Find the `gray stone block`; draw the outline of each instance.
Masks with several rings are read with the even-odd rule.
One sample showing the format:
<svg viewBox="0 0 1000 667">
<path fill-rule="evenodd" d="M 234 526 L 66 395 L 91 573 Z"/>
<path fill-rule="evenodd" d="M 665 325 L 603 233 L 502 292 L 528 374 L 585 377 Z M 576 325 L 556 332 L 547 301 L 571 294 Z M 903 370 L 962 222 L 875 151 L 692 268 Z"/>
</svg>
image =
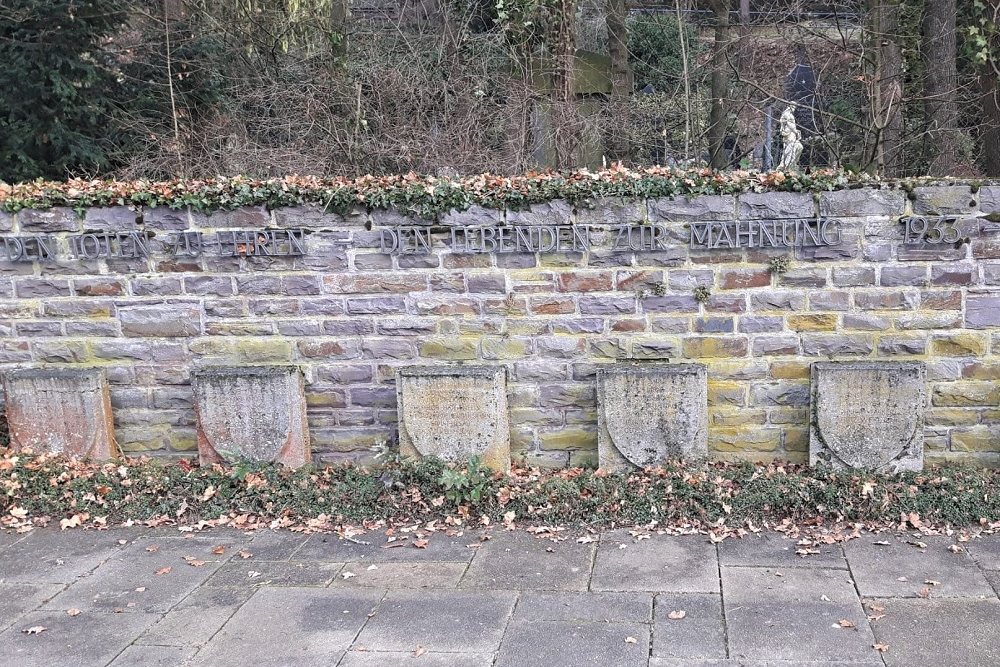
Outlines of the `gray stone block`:
<svg viewBox="0 0 1000 667">
<path fill-rule="evenodd" d="M 811 412 L 809 461 L 811 465 L 823 462 L 838 468 L 859 468 L 895 471 L 923 469 L 924 410 L 926 399 L 925 366 L 919 362 L 825 362 L 812 364 Z"/>
<path fill-rule="evenodd" d="M 300 466 L 310 461 L 311 454 L 302 376 L 298 368 L 290 366 L 262 366 L 258 367 L 223 367 L 204 369 L 193 374 L 193 386 L 198 427 L 197 434 L 199 457 L 202 464 L 243 459 L 278 462 L 291 467 Z"/>
<path fill-rule="evenodd" d="M 740 219 L 746 219 L 814 218 L 816 214 L 816 205 L 812 194 L 808 193 L 780 192 L 770 192 L 766 193 L 751 193 L 740 195 L 738 204 Z"/>
<path fill-rule="evenodd" d="M 655 223 L 677 221 L 717 220 L 729 220 L 734 219 L 736 211 L 735 198 L 731 195 L 714 195 L 691 198 L 687 197 L 669 198 L 655 198 L 647 201 L 649 221 Z"/>
<path fill-rule="evenodd" d="M 906 200 L 904 191 L 898 190 L 878 190 L 865 188 L 819 193 L 819 211 L 821 216 L 852 217 L 861 217 L 874 216 L 887 217 L 903 215 Z"/>
<path fill-rule="evenodd" d="M 410 367 L 397 370 L 396 381 L 400 452 L 407 457 L 436 456 L 446 460 L 463 461 L 475 455 L 488 467 L 499 470 L 510 470 L 510 433 L 506 387 L 506 372 L 503 367 L 465 366 L 440 367 Z"/>
<path fill-rule="evenodd" d="M 123 335 L 131 337 L 181 337 L 196 336 L 201 333 L 201 310 L 197 303 L 171 303 L 154 305 L 132 306 L 119 308 L 118 313 Z"/>
<path fill-rule="evenodd" d="M 707 372 L 705 366 L 694 364 L 619 364 L 598 370 L 598 443 L 600 468 L 611 470 L 654 465 L 670 458 L 701 458 L 707 456 Z"/>
<path fill-rule="evenodd" d="M 56 207 L 48 209 L 23 209 L 17 214 L 20 230 L 24 233 L 39 233 L 69 231 L 78 231 L 80 227 L 80 219 L 76 212 L 69 208 Z"/>
<path fill-rule="evenodd" d="M 9 372 L 4 377 L 4 391 L 6 398 L 6 412 L 12 446 L 17 450 L 28 448 L 36 452 L 59 453 L 70 457 L 106 460 L 117 456 L 117 447 L 114 437 L 112 412 L 109 391 L 106 379 L 101 371 L 88 369 L 34 369 Z"/>
</svg>

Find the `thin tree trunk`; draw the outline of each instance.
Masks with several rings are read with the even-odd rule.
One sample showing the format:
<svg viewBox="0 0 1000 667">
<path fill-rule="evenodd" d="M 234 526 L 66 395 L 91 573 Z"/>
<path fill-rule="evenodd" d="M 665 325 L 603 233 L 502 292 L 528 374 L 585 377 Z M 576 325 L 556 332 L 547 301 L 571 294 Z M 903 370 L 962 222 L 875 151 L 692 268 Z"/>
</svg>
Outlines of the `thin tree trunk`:
<svg viewBox="0 0 1000 667">
<path fill-rule="evenodd" d="M 903 174 L 902 130 L 903 125 L 902 108 L 903 87 L 901 51 L 898 42 L 900 0 L 870 0 L 870 45 L 874 52 L 874 63 L 872 80 L 872 116 L 875 139 L 874 150 L 874 161 L 877 169 L 883 176 L 896 177 Z"/>
<path fill-rule="evenodd" d="M 572 166 L 576 150 L 579 143 L 580 125 L 576 110 L 574 71 L 575 49 L 575 18 L 576 0 L 560 0 L 557 31 L 552 47 L 554 59 L 552 82 L 553 86 L 553 118 L 555 166 L 560 169 Z"/>
<path fill-rule="evenodd" d="M 982 111 L 982 129 L 981 134 L 984 157 L 984 167 L 985 175 L 989 177 L 1000 177 L 1000 89 L 996 72 L 987 64 L 978 78 L 980 87 L 980 103 Z"/>
<path fill-rule="evenodd" d="M 958 111 L 956 101 L 957 75 L 956 14 L 956 0 L 936 0 L 925 3 L 922 27 L 923 52 L 926 68 L 924 88 L 927 131 L 926 140 L 930 155 L 929 175 L 949 175 L 954 173 L 958 163 L 959 136 L 958 131 Z"/>
<path fill-rule="evenodd" d="M 729 93 L 729 66 L 727 57 L 731 38 L 728 0 L 712 0 L 712 8 L 715 15 L 715 30 L 711 68 L 711 104 L 708 137 L 710 166 L 717 169 L 722 169 L 728 166 L 729 161 L 724 148 L 724 144 L 727 126 L 727 100 Z"/>
<path fill-rule="evenodd" d="M 633 80 L 631 68 L 628 59 L 627 0 L 607 0 L 606 5 L 607 48 L 609 53 L 612 85 L 610 110 L 612 116 L 609 128 L 608 143 L 608 152 L 612 160 L 623 160 L 628 154 L 628 143 L 626 130 L 628 126 L 628 100 L 633 88 Z"/>
</svg>

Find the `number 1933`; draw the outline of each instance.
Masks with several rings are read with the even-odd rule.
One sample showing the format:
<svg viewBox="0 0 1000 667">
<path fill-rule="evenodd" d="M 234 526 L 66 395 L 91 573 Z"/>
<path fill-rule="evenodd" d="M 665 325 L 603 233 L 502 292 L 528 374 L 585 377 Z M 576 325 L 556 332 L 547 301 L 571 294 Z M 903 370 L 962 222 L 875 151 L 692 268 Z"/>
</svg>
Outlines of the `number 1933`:
<svg viewBox="0 0 1000 667">
<path fill-rule="evenodd" d="M 956 226 L 957 218 L 951 217 L 944 217 L 928 218 L 920 216 L 910 216 L 900 220 L 904 225 L 904 244 L 951 244 L 958 243 L 961 239 L 961 234 Z"/>
</svg>

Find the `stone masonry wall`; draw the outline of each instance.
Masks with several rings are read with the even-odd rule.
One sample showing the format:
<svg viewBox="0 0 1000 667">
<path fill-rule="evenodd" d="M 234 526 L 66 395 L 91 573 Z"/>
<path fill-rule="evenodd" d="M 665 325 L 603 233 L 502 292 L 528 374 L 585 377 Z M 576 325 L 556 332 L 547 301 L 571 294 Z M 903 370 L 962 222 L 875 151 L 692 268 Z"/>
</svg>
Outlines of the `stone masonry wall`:
<svg viewBox="0 0 1000 667">
<path fill-rule="evenodd" d="M 196 446 L 190 374 L 206 365 L 298 364 L 305 374 L 313 450 L 319 459 L 366 458 L 379 443 L 395 441 L 396 403 L 394 372 L 399 366 L 467 362 L 507 366 L 513 452 L 530 463 L 548 466 L 596 465 L 595 370 L 619 359 L 693 361 L 708 365 L 709 450 L 719 458 L 806 460 L 808 445 L 809 368 L 812 361 L 874 359 L 921 360 L 927 364 L 926 460 L 1000 464 L 1000 223 L 1000 188 L 959 186 L 844 191 L 818 194 L 770 193 L 640 201 L 602 201 L 593 209 L 576 210 L 561 200 L 516 213 L 478 209 L 447 215 L 434 223 L 432 253 L 387 254 L 380 251 L 382 228 L 431 223 L 380 210 L 339 216 L 311 208 L 243 209 L 206 214 L 164 209 L 88 209 L 83 217 L 65 208 L 0 215 L 0 240 L 51 234 L 61 252 L 59 260 L 0 263 L 0 371 L 24 367 L 99 366 L 111 381 L 117 440 L 126 451 L 187 455 Z M 641 222 L 665 225 L 670 242 L 656 251 L 612 251 L 606 243 L 584 252 L 464 254 L 449 251 L 449 227 L 496 223 L 521 225 L 590 224 L 597 239 L 612 225 Z M 689 222 L 814 217 L 838 220 L 843 234 L 837 245 L 788 249 L 701 249 L 689 247 Z M 265 229 L 307 229 L 305 256 L 172 256 L 166 244 L 179 232 Z M 67 259 L 70 237 L 90 231 L 152 231 L 149 258 Z M 954 244 L 905 243 L 901 215 L 956 216 Z M 774 256 L 791 260 L 786 272 L 775 271 Z"/>
</svg>

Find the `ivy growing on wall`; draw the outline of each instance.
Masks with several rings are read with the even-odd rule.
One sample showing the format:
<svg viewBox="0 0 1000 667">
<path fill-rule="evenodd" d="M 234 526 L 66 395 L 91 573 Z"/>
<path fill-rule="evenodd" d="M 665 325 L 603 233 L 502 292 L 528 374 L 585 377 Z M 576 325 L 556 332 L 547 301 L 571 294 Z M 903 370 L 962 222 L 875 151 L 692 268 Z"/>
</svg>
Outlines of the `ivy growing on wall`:
<svg viewBox="0 0 1000 667">
<path fill-rule="evenodd" d="M 561 199 L 579 208 L 591 208 L 602 198 L 630 199 L 774 191 L 789 192 L 815 192 L 866 186 L 911 188 L 914 182 L 885 182 L 870 176 L 827 170 L 804 173 L 692 170 L 653 167 L 637 170 L 616 167 L 601 171 L 575 171 L 532 173 L 511 178 L 486 174 L 461 178 L 430 177 L 411 174 L 351 179 L 293 176 L 263 180 L 240 177 L 179 181 L 114 181 L 102 180 L 38 181 L 9 185 L 0 183 L 0 211 L 69 207 L 81 212 L 90 207 L 115 206 L 189 208 L 203 212 L 247 206 L 280 207 L 314 205 L 338 214 L 357 209 L 395 209 L 403 213 L 433 219 L 436 215 L 477 205 L 497 209 L 524 209 L 531 205 Z"/>
</svg>

